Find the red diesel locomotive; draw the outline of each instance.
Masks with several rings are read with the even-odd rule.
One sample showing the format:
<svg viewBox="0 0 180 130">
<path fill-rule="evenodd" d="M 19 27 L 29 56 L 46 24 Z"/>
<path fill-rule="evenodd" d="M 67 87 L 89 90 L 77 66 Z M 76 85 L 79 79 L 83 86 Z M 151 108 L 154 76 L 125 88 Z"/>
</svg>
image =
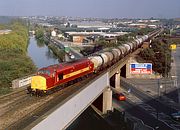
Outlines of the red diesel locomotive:
<svg viewBox="0 0 180 130">
<path fill-rule="evenodd" d="M 44 68 L 41 68 L 37 73 L 37 75 L 32 77 L 31 83 L 31 87 L 28 88 L 29 93 L 37 95 L 41 95 L 50 91 L 50 90 L 70 81 L 78 78 L 83 76 L 94 72 L 94 64 L 88 59 L 79 59 L 79 60 L 68 62 L 58 64 L 49 66 Z"/>
</svg>

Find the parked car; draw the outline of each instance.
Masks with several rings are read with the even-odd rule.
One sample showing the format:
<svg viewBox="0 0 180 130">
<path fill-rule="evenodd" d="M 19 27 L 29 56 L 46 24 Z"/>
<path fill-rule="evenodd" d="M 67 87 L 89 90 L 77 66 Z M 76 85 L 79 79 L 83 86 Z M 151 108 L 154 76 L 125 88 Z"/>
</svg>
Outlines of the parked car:
<svg viewBox="0 0 180 130">
<path fill-rule="evenodd" d="M 114 96 L 113 97 L 118 100 L 121 101 L 125 101 L 126 99 L 125 95 L 121 93 L 116 93 L 112 95 Z"/>
<path fill-rule="evenodd" d="M 175 113 L 173 113 L 172 112 L 171 117 L 176 120 L 180 120 L 180 111 L 179 111 Z"/>
</svg>

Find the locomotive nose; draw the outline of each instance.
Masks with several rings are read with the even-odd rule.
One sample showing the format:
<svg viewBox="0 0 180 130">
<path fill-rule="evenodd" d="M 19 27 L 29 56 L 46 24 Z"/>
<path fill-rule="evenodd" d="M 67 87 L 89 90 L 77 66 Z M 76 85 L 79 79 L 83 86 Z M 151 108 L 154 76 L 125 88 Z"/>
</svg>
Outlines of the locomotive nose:
<svg viewBox="0 0 180 130">
<path fill-rule="evenodd" d="M 46 90 L 46 79 L 44 77 L 40 76 L 33 76 L 31 82 L 31 89 L 34 90 L 38 89 L 39 90 Z"/>
</svg>

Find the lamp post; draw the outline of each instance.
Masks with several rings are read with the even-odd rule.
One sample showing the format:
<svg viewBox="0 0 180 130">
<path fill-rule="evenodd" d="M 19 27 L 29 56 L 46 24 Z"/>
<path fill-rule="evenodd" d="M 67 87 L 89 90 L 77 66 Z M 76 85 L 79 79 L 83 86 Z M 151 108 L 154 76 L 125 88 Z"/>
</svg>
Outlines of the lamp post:
<svg viewBox="0 0 180 130">
<path fill-rule="evenodd" d="M 159 100 L 160 92 L 160 82 L 158 77 L 158 86 L 157 89 L 158 87 L 157 93 L 158 91 L 158 98 Z M 157 105 L 157 119 L 158 121 L 159 113 L 159 105 Z"/>
<path fill-rule="evenodd" d="M 165 51 L 165 89 L 164 93 L 166 94 L 166 81 L 168 77 L 167 70 L 167 53 Z"/>
<path fill-rule="evenodd" d="M 176 87 L 178 94 L 178 103 L 180 103 L 180 91 L 178 83 L 178 77 L 176 75 L 174 81 L 174 86 Z"/>
<path fill-rule="evenodd" d="M 158 85 L 157 89 L 158 95 L 158 100 L 160 100 L 161 94 L 161 93 L 160 89 L 164 88 L 162 87 L 164 86 L 160 85 L 160 79 L 158 77 Z M 157 114 L 156 117 L 157 115 L 157 120 L 159 120 L 159 104 L 157 104 Z"/>
</svg>

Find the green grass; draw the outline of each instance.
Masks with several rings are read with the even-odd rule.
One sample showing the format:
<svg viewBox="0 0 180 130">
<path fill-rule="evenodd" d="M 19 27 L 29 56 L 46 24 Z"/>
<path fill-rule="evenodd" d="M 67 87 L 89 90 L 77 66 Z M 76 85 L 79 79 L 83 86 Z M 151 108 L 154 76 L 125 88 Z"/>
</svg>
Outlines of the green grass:
<svg viewBox="0 0 180 130">
<path fill-rule="evenodd" d="M 0 50 L 0 83 L 0 94 L 3 94 L 11 91 L 10 88 L 12 85 L 12 80 L 17 79 L 15 78 L 23 77 L 30 74 L 34 73 L 36 70 L 36 68 L 33 63 L 31 59 L 25 55 L 20 54 L 12 51 L 11 52 L 4 50 Z"/>
<path fill-rule="evenodd" d="M 0 87 L 0 96 L 7 94 L 13 91 L 11 90 L 13 89 L 11 89 L 7 87 Z"/>
<path fill-rule="evenodd" d="M 30 74 L 34 73 L 36 70 L 36 68 L 32 61 L 27 55 L 26 53 L 28 44 L 28 30 L 26 26 L 19 22 L 15 22 L 8 26 L 10 28 L 7 29 L 12 29 L 12 31 L 10 34 L 4 35 L 0 35 L 0 95 L 5 94 L 6 94 L 12 91 L 11 88 L 12 84 L 12 80 L 23 77 Z M 7 25 L 5 25 L 6 26 L 7 28 Z"/>
</svg>

